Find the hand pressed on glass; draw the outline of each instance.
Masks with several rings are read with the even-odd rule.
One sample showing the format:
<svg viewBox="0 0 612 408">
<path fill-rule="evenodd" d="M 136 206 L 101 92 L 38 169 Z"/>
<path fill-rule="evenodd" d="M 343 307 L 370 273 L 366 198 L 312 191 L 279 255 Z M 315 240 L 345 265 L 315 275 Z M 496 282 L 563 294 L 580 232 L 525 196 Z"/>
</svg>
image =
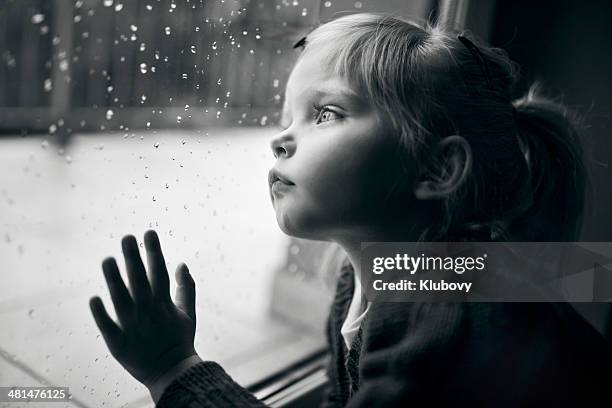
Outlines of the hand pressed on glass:
<svg viewBox="0 0 612 408">
<path fill-rule="evenodd" d="M 191 356 L 198 360 L 194 345 L 196 323 L 195 302 L 195 284 L 185 264 L 181 263 L 177 268 L 175 276 L 178 285 L 174 303 L 170 297 L 168 273 L 157 234 L 152 229 L 143 235 L 147 254 L 148 276 L 140 256 L 136 239 L 131 234 L 122 238 L 122 250 L 124 255 L 130 290 L 126 288 L 114 258 L 110 257 L 103 260 L 102 267 L 119 323 L 118 324 L 111 319 L 99 297 L 95 296 L 90 299 L 90 308 L 96 323 L 112 355 L 130 374 L 154 393 L 153 389 L 162 377 L 167 377 L 169 373 Z"/>
</svg>

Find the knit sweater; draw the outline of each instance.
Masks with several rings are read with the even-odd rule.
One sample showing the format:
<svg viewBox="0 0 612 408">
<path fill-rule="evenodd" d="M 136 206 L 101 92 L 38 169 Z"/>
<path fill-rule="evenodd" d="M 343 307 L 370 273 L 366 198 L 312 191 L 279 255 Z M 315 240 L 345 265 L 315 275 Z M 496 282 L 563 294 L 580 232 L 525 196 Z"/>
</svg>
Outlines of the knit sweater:
<svg viewBox="0 0 612 408">
<path fill-rule="evenodd" d="M 340 332 L 354 291 L 353 268 L 349 263 L 342 267 L 327 324 L 327 338 L 330 347 L 331 359 L 327 371 L 329 383 L 324 393 L 322 407 L 382 407 L 467 405 L 504 407 L 531 406 L 612 406 L 612 351 L 609 343 L 566 303 L 373 303 L 348 351 Z M 158 403 L 158 408 L 205 407 L 261 407 L 265 405 L 238 384 L 215 362 L 207 361 L 191 367 L 171 384 L 164 392 Z"/>
</svg>

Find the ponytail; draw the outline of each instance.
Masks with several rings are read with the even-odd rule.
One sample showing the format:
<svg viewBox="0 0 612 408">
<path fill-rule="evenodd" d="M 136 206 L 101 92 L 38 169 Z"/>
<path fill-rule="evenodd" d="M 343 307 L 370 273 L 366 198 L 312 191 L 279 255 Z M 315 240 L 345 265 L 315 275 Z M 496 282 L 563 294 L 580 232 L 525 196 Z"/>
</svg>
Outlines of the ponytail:
<svg viewBox="0 0 612 408">
<path fill-rule="evenodd" d="M 507 230 L 509 235 L 527 241 L 574 241 L 578 239 L 581 230 L 584 207 L 585 192 L 587 184 L 586 170 L 583 158 L 583 149 L 575 126 L 576 120 L 563 105 L 541 96 L 539 92 L 539 86 L 535 83 L 525 96 L 513 102 L 513 110 L 518 131 L 519 144 L 529 169 L 533 202 L 526 212 L 512 220 Z"/>
</svg>

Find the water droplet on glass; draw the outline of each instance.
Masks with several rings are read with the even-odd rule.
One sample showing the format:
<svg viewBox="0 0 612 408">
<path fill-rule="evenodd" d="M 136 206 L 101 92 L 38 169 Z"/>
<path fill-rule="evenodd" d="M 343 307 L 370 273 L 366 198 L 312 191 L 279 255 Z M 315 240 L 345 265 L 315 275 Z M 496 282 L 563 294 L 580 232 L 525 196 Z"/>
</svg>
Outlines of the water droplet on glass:
<svg viewBox="0 0 612 408">
<path fill-rule="evenodd" d="M 106 113 L 106 118 L 107 120 L 111 120 L 112 119 L 114 114 L 113 110 L 109 109 L 108 109 Z"/>
<path fill-rule="evenodd" d="M 331 1 L 325 1 L 324 3 L 324 7 L 331 7 L 332 4 Z"/>
<path fill-rule="evenodd" d="M 152 196 L 152 201 L 154 201 L 155 203 L 156 199 L 155 196 Z"/>
<path fill-rule="evenodd" d="M 192 54 L 196 54 L 196 49 L 195 45 L 191 45 L 190 50 Z"/>
<path fill-rule="evenodd" d="M 139 29 L 138 28 L 136 25 L 132 24 L 130 26 L 131 31 L 135 32 Z"/>
<path fill-rule="evenodd" d="M 261 126 L 265 126 L 267 122 L 268 117 L 265 115 L 261 117 L 260 124 Z"/>
<path fill-rule="evenodd" d="M 42 14 L 38 13 L 32 16 L 31 20 L 33 24 L 39 24 L 43 22 L 45 18 L 46 17 Z"/>
<path fill-rule="evenodd" d="M 49 78 L 48 78 L 44 80 L 44 89 L 46 92 L 50 92 L 52 89 L 52 80 Z"/>
<path fill-rule="evenodd" d="M 211 46 L 212 49 L 215 50 L 217 49 L 217 43 L 218 42 L 214 41 Z"/>
<path fill-rule="evenodd" d="M 115 6 L 115 11 L 119 12 L 120 11 L 123 9 L 123 4 L 118 4 L 116 5 Z"/>
<path fill-rule="evenodd" d="M 65 161 L 70 164 L 70 162 L 71 164 L 73 160 L 71 156 L 70 155 L 66 155 L 65 157 Z"/>
<path fill-rule="evenodd" d="M 361 9 L 362 7 L 362 3 L 360 1 L 356 1 L 354 4 L 354 7 L 358 9 Z"/>
<path fill-rule="evenodd" d="M 146 46 L 145 43 L 141 43 L 139 49 L 142 52 L 146 50 Z"/>
<path fill-rule="evenodd" d="M 35 316 L 35 309 L 29 309 L 28 312 L 28 317 L 30 318 L 34 318 Z"/>
<path fill-rule="evenodd" d="M 182 76 L 183 79 L 188 79 L 188 74 L 187 73 L 183 73 Z"/>
<path fill-rule="evenodd" d="M 156 142 L 154 145 L 155 148 L 158 148 L 160 146 L 159 142 Z"/>
<path fill-rule="evenodd" d="M 301 14 L 302 16 L 306 16 L 308 14 L 308 10 L 305 8 L 303 8 Z"/>
<path fill-rule="evenodd" d="M 60 71 L 64 72 L 67 71 L 68 67 L 68 61 L 64 59 L 60 61 L 59 66 Z"/>
<path fill-rule="evenodd" d="M 151 122 L 147 122 L 146 125 L 147 130 L 149 127 L 150 129 L 151 123 Z"/>
<path fill-rule="evenodd" d="M 55 124 L 51 124 L 49 127 L 49 132 L 50 134 L 54 134 L 57 130 L 57 126 Z"/>
<path fill-rule="evenodd" d="M 217 85 L 221 85 L 222 81 L 222 80 L 220 77 L 217 81 Z"/>
<path fill-rule="evenodd" d="M 106 7 L 111 7 L 113 4 L 114 0 L 104 0 L 103 5 Z"/>
<path fill-rule="evenodd" d="M 41 146 L 44 150 L 45 149 L 48 147 L 49 143 L 46 139 L 41 142 Z"/>
<path fill-rule="evenodd" d="M 140 71 L 142 74 L 146 74 L 147 72 L 147 67 L 146 63 L 141 63 L 140 66 Z"/>
<path fill-rule="evenodd" d="M 187 103 L 184 108 L 185 111 L 188 111 L 190 107 Z"/>
<path fill-rule="evenodd" d="M 148 11 L 151 11 L 153 8 L 151 5 L 147 4 L 146 7 Z"/>
<path fill-rule="evenodd" d="M 147 98 L 146 95 L 143 94 L 141 97 L 141 103 L 144 103 L 145 102 Z"/>
<path fill-rule="evenodd" d="M 256 34 L 255 37 L 257 40 L 261 39 L 261 35 L 260 34 Z"/>
<path fill-rule="evenodd" d="M 171 33 L 171 28 L 168 26 L 166 26 L 165 29 L 165 33 L 166 35 L 170 35 Z"/>
<path fill-rule="evenodd" d="M 180 124 L 182 120 L 182 116 L 178 115 L 177 116 L 176 120 L 178 124 Z"/>
</svg>

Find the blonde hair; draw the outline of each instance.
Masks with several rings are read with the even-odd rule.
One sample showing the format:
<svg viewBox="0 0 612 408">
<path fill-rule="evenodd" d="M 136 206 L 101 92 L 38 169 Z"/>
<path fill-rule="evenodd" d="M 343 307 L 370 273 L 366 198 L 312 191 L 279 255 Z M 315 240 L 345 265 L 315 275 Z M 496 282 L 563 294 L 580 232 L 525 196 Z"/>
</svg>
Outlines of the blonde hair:
<svg viewBox="0 0 612 408">
<path fill-rule="evenodd" d="M 510 236 L 524 240 L 574 240 L 580 231 L 585 185 L 585 169 L 581 158 L 582 150 L 569 112 L 561 105 L 541 96 L 534 85 L 523 99 L 513 100 L 513 90 L 518 78 L 518 67 L 503 50 L 486 46 L 472 39 L 478 55 L 458 39 L 458 33 L 434 24 L 420 24 L 407 19 L 380 13 L 362 13 L 344 16 L 317 27 L 298 44 L 303 50 L 300 59 L 316 50 L 331 71 L 348 80 L 351 86 L 367 97 L 397 136 L 398 158 L 404 167 L 413 161 L 423 176 L 435 177 L 444 171 L 445 163 L 431 161 L 430 151 L 442 137 L 459 134 L 469 142 L 473 155 L 471 176 L 456 192 L 439 202 L 441 213 L 439 221 L 422 233 L 420 240 L 481 238 L 502 239 Z M 402 186 L 402 174 L 398 174 L 397 186 Z M 399 197 L 390 195 L 390 201 Z"/>
</svg>

